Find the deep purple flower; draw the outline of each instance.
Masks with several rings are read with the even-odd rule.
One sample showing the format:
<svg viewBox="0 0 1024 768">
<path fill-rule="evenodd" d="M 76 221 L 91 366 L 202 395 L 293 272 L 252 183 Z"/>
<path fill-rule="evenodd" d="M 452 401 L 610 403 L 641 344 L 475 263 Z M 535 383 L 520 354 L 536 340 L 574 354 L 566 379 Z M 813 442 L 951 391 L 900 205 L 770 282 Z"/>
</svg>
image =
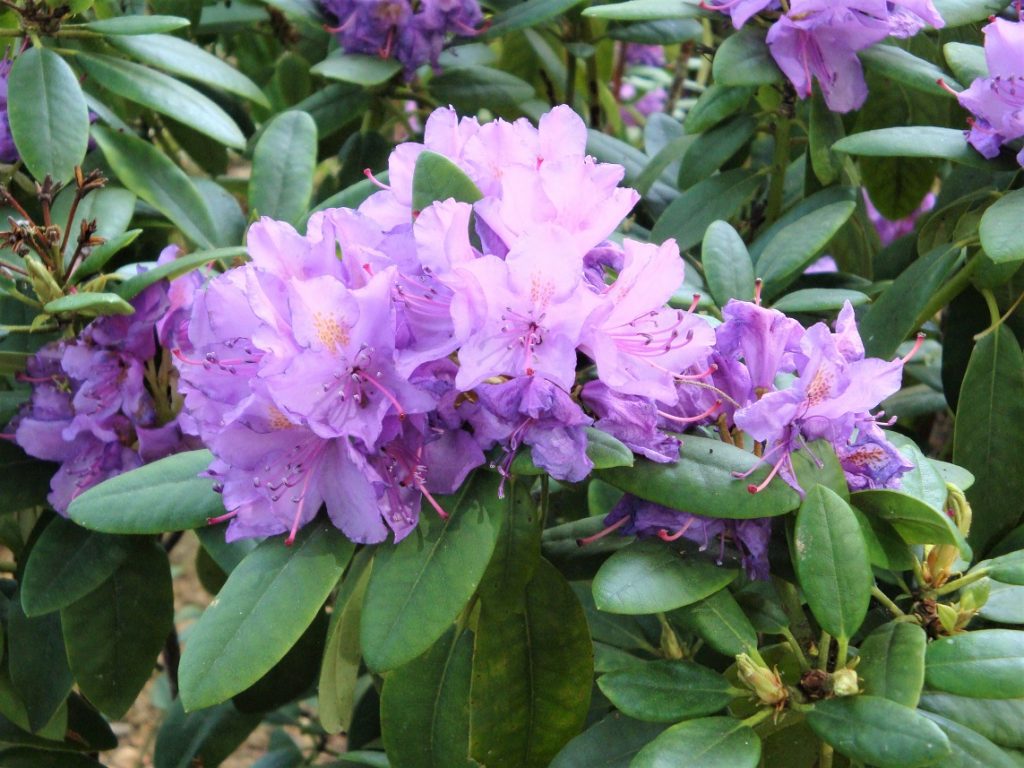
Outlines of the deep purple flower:
<svg viewBox="0 0 1024 768">
<path fill-rule="evenodd" d="M 915 468 L 886 437 L 884 433 L 873 419 L 856 420 L 850 435 L 847 439 L 835 441 L 833 445 L 843 467 L 847 482 L 851 490 L 898 488 L 900 476 Z"/>
<path fill-rule="evenodd" d="M 601 381 L 592 381 L 583 386 L 580 399 L 597 418 L 594 426 L 619 440 L 636 453 L 658 463 L 671 463 L 679 459 L 680 441 L 659 429 L 659 413 L 657 405 L 648 398 L 632 395 L 624 395 L 613 391 Z"/>
<path fill-rule="evenodd" d="M 743 360 L 754 388 L 760 393 L 768 392 L 774 388 L 775 379 L 778 374 L 791 372 L 796 364 L 794 359 L 805 331 L 800 324 L 777 310 L 762 307 L 753 303 L 731 299 L 722 310 L 724 323 L 716 329 L 716 349 L 724 356 Z"/>
<path fill-rule="evenodd" d="M 11 132 L 8 114 L 8 82 L 11 68 L 13 63 L 6 53 L 0 61 L 0 163 L 15 163 L 19 158 L 19 154 L 15 146 Z"/>
</svg>

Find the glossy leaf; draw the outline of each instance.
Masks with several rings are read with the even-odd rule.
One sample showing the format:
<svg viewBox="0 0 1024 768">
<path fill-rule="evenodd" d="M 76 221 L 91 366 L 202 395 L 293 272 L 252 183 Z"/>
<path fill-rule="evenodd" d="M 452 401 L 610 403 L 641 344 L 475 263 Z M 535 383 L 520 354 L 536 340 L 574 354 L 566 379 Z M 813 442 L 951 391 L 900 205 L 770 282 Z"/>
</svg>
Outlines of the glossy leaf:
<svg viewBox="0 0 1024 768">
<path fill-rule="evenodd" d="M 91 317 L 113 315 L 129 315 L 134 313 L 134 308 L 121 297 L 113 293 L 76 293 L 53 300 L 44 305 L 44 311 L 50 314 L 73 313 Z"/>
<path fill-rule="evenodd" d="M 674 768 L 681 765 L 698 765 L 702 768 L 758 768 L 761 754 L 761 741 L 751 728 L 731 717 L 717 717 L 686 721 L 669 728 L 639 752 L 630 764 L 631 768 Z"/>
<path fill-rule="evenodd" d="M 401 70 L 401 66 L 395 59 L 385 59 L 375 56 L 356 54 L 341 54 L 328 58 L 312 67 L 309 72 L 331 79 L 367 87 L 380 85 L 388 81 Z"/>
<path fill-rule="evenodd" d="M 664 730 L 664 724 L 642 722 L 626 717 L 618 713 L 612 713 L 586 730 L 567 744 L 552 761 L 550 768 L 629 768 L 631 760 L 639 750 Z"/>
<path fill-rule="evenodd" d="M 859 695 L 818 702 L 807 716 L 807 721 L 813 731 L 843 755 L 880 768 L 917 768 L 930 765 L 952 753 L 948 738 L 931 720 L 915 710 L 876 696 Z"/>
<path fill-rule="evenodd" d="M 430 94 L 441 103 L 451 104 L 461 113 L 473 114 L 483 108 L 499 114 L 519 111 L 521 104 L 534 96 L 533 86 L 518 77 L 503 71 L 486 67 L 475 67 L 467 69 L 450 70 L 432 78 L 429 84 Z"/>
<path fill-rule="evenodd" d="M 953 754 L 942 763 L 952 768 L 1019 768 L 1020 762 L 982 735 L 954 721 L 926 711 L 925 716 L 937 724 L 946 735 L 950 742 Z"/>
<path fill-rule="evenodd" d="M 783 75 L 772 56 L 764 36 L 764 30 L 753 26 L 747 26 L 735 33 L 726 37 L 715 53 L 713 61 L 713 74 L 715 82 L 726 86 L 753 86 L 770 85 L 783 81 Z"/>
<path fill-rule="evenodd" d="M 712 295 L 719 306 L 724 306 L 727 301 L 732 298 L 745 301 L 752 301 L 754 297 L 755 280 L 752 261 L 743 240 L 733 227 L 724 221 L 715 221 L 706 229 L 701 250 L 701 259 L 705 273 L 705 278 Z"/>
<path fill-rule="evenodd" d="M 992 629 L 976 631 L 939 639 L 929 644 L 926 656 L 926 682 L 930 688 L 949 693 L 977 698 L 1002 699 L 1024 697 L 1024 633 L 1015 630 Z"/>
<path fill-rule="evenodd" d="M 830 489 L 817 485 L 807 491 L 806 497 L 797 514 L 794 538 L 794 561 L 798 577 L 811 610 L 821 627 L 835 637 L 851 638 L 863 621 L 870 601 L 870 591 L 874 582 L 865 541 L 859 524 L 848 504 Z"/>
<path fill-rule="evenodd" d="M 979 232 L 982 246 L 989 259 L 998 264 L 1024 262 L 1024 245 L 1020 236 L 1020 223 L 1024 218 L 1024 190 L 1017 190 L 1008 193 L 985 211 L 980 221 Z"/>
<path fill-rule="evenodd" d="M 195 765 L 217 766 L 230 755 L 260 723 L 260 716 L 240 713 L 230 702 L 196 712 L 186 714 L 179 699 L 174 699 L 157 735 L 154 756 L 154 768 L 182 768 Z"/>
<path fill-rule="evenodd" d="M 927 690 L 920 700 L 920 708 L 956 721 L 982 735 L 991 741 L 1002 746 L 1015 749 L 1024 749 L 1024 698 L 1006 699 L 980 699 Z"/>
<path fill-rule="evenodd" d="M 296 224 L 309 207 L 313 189 L 317 150 L 317 130 L 313 120 L 307 113 L 293 110 L 279 114 L 267 124 L 254 149 L 252 174 L 249 185 L 249 207 L 260 215 Z"/>
<path fill-rule="evenodd" d="M 364 603 L 361 624 L 361 640 L 365 661 L 371 670 L 384 671 L 401 666 L 420 655 L 440 637 L 463 609 L 479 585 L 493 551 L 501 525 L 502 504 L 497 497 L 498 476 L 490 473 L 481 473 L 464 486 L 459 496 L 441 503 L 449 514 L 447 521 L 429 513 L 422 516 L 420 527 L 397 545 L 378 550 Z"/>
<path fill-rule="evenodd" d="M 737 575 L 737 571 L 719 567 L 700 556 L 682 556 L 666 543 L 659 541 L 638 541 L 612 555 L 600 568 L 593 581 L 593 591 L 595 602 L 599 610 L 623 614 L 645 614 L 668 611 L 702 600 L 730 583 Z"/>
<path fill-rule="evenodd" d="M 189 20 L 178 16 L 156 15 L 129 15 L 103 19 L 87 22 L 82 25 L 85 29 L 105 35 L 126 35 L 130 36 L 145 35 L 171 31 L 189 26 Z"/>
<path fill-rule="evenodd" d="M 643 21 L 676 18 L 691 18 L 701 15 L 701 10 L 697 2 L 689 0 L 626 0 L 625 2 L 589 7 L 583 11 L 583 15 L 590 17 L 632 21 Z"/>
<path fill-rule="evenodd" d="M 7 114 L 13 139 L 22 160 L 35 177 L 40 180 L 48 174 L 56 181 L 67 182 L 73 175 L 74 167 L 82 163 L 87 148 L 89 132 L 88 108 L 76 75 L 61 57 L 49 49 L 32 47 L 16 56 L 9 73 Z"/>
<path fill-rule="evenodd" d="M 20 600 L 11 600 L 7 613 L 7 655 L 11 681 L 25 707 L 29 725 L 35 733 L 44 728 L 58 711 L 71 691 L 73 680 L 68 664 L 61 629 L 60 614 L 54 613 L 37 617 L 28 617 L 23 610 Z"/>
<path fill-rule="evenodd" d="M 720 124 L 696 137 L 690 134 L 685 134 L 679 139 L 690 142 L 681 160 L 678 175 L 679 189 L 685 189 L 693 186 L 712 175 L 739 152 L 753 138 L 758 122 L 748 115 L 739 115 L 734 118 Z"/>
<path fill-rule="evenodd" d="M 452 198 L 457 201 L 471 204 L 481 199 L 483 195 L 472 180 L 454 163 L 443 155 L 430 151 L 423 151 L 416 160 L 412 182 L 412 206 L 414 211 L 422 211 L 434 202 Z"/>
<path fill-rule="evenodd" d="M 958 163 L 987 168 L 987 161 L 965 142 L 962 130 L 925 126 L 887 128 L 865 131 L 843 138 L 832 147 L 835 151 L 855 155 L 878 157 L 920 157 L 946 159 Z"/>
<path fill-rule="evenodd" d="M 742 109 L 750 99 L 754 89 L 750 87 L 733 87 L 716 84 L 711 84 L 701 95 L 691 109 L 687 113 L 684 124 L 687 133 L 698 134 L 706 131 Z"/>
<path fill-rule="evenodd" d="M 361 649 L 359 633 L 363 601 L 373 562 L 368 559 L 369 550 L 364 550 L 356 555 L 336 598 L 331 616 L 318 686 L 318 712 L 320 721 L 326 731 L 335 733 L 347 728 L 351 721 L 355 703 L 355 690 L 361 663 Z"/>
<path fill-rule="evenodd" d="M 893 527 L 908 544 L 948 544 L 962 546 L 967 546 L 952 521 L 945 515 L 919 499 L 899 491 L 887 490 L 867 490 L 852 494 L 851 501 L 859 509 L 871 517 L 885 521 Z"/>
<path fill-rule="evenodd" d="M 68 510 L 68 517 L 86 528 L 107 533 L 130 534 L 152 534 L 189 529 L 205 525 L 208 519 L 224 513 L 222 497 L 213 490 L 211 479 L 199 477 L 213 459 L 208 451 L 198 450 L 173 455 L 112 478 L 89 489 L 74 500 Z"/>
<path fill-rule="evenodd" d="M 112 718 L 119 718 L 127 711 L 150 676 L 159 653 L 173 625 L 173 598 L 169 565 L 165 552 L 156 542 L 140 540 L 113 574 L 96 589 L 60 611 L 60 617 L 70 667 L 81 692 L 102 711 Z"/>
<path fill-rule="evenodd" d="M 489 39 L 510 33 L 518 30 L 537 26 L 581 4 L 584 0 L 527 0 L 526 2 L 515 4 L 493 17 L 492 23 L 485 33 L 485 38 Z"/>
<path fill-rule="evenodd" d="M 1001 0 L 933 0 L 934 4 L 948 27 L 955 27 L 984 20 L 1004 9 Z"/>
<path fill-rule="evenodd" d="M 235 258 L 245 256 L 247 252 L 245 247 L 236 246 L 195 252 L 175 259 L 139 273 L 122 283 L 116 288 L 116 293 L 123 298 L 132 299 L 146 288 L 162 280 L 172 280 L 177 277 L 216 261 L 227 262 Z"/>
<path fill-rule="evenodd" d="M 742 653 L 748 653 L 757 648 L 758 642 L 756 631 L 736 600 L 728 589 L 722 589 L 702 600 L 674 611 L 671 615 L 671 619 L 694 631 L 713 649 L 726 656 L 733 657 Z"/>
<path fill-rule="evenodd" d="M 188 712 L 220 703 L 252 685 L 280 661 L 312 622 L 352 556 L 353 546 L 330 522 L 319 520 L 307 525 L 289 548 L 280 536 L 266 540 L 231 573 L 217 600 L 208 607 L 192 630 L 181 661 L 180 672 L 181 698 Z"/>
<path fill-rule="evenodd" d="M 979 45 L 972 45 L 956 42 L 950 42 L 943 45 L 943 53 L 946 60 L 952 70 L 961 81 L 969 83 L 978 78 L 988 77 L 988 69 L 983 47 Z"/>
<path fill-rule="evenodd" d="M 870 299 L 867 295 L 859 291 L 844 289 L 815 288 L 799 290 L 787 293 L 772 304 L 772 308 L 788 314 L 799 313 L 818 313 L 835 312 L 841 309 L 847 301 L 854 307 L 869 303 Z"/>
<path fill-rule="evenodd" d="M 673 237 L 682 252 L 701 242 L 708 226 L 717 220 L 729 220 L 745 204 L 761 184 L 761 178 L 745 169 L 739 168 L 716 175 L 697 184 L 684 192 L 668 206 L 659 218 L 652 231 L 652 240 L 659 242 Z"/>
<path fill-rule="evenodd" d="M 890 622 L 874 630 L 861 643 L 858 650 L 860 661 L 857 668 L 858 675 L 863 681 L 864 692 L 869 695 L 881 697 L 912 708 L 917 706 L 924 683 L 927 637 L 925 631 L 916 624 Z"/>
<path fill-rule="evenodd" d="M 76 283 L 102 270 L 107 263 L 120 251 L 133 243 L 143 231 L 139 229 L 134 229 L 117 236 L 98 246 L 92 248 L 89 254 L 75 270 L 72 281 Z"/>
<path fill-rule="evenodd" d="M 636 669 L 620 670 L 603 675 L 598 680 L 599 688 L 618 710 L 630 717 L 645 721 L 667 723 L 714 714 L 724 708 L 738 693 L 723 676 L 707 668 L 689 661 L 659 660 L 645 663 Z"/>
<path fill-rule="evenodd" d="M 950 87 L 957 91 L 963 90 L 963 86 L 938 67 L 926 60 L 919 58 L 908 51 L 893 45 L 878 44 L 859 52 L 859 56 L 867 69 L 891 81 L 895 81 L 915 90 L 937 96 L 951 97 L 950 93 L 939 85 L 938 81 L 942 80 Z"/>
</svg>

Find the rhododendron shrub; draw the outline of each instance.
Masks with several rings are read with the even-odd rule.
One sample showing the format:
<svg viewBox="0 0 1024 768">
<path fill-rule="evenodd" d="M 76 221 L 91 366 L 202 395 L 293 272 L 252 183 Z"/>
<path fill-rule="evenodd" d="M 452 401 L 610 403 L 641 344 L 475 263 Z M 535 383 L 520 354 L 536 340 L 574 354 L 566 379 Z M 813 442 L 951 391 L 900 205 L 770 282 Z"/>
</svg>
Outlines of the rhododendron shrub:
<svg viewBox="0 0 1024 768">
<path fill-rule="evenodd" d="M 159 766 L 220 765 L 239 747 L 253 765 L 527 766 L 892 767 L 1019 764 L 1024 571 L 1023 477 L 1016 469 L 1024 418 L 1020 143 L 1021 7 L 992 0 L 615 2 L 578 4 L 391 0 L 203 7 L 180 17 L 99 2 L 57 7 L 14 0 L 0 23 L 9 45 L 0 66 L 0 410 L 3 414 L 0 535 L 0 765 L 120 766 L 119 743 Z"/>
</svg>

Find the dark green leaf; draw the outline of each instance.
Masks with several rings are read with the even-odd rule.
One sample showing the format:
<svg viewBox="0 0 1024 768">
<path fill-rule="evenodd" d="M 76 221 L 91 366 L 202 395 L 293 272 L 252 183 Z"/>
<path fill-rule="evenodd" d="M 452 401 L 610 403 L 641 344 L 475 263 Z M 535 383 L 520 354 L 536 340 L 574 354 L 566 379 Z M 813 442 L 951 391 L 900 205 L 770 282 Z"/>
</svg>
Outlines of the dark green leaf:
<svg viewBox="0 0 1024 768">
<path fill-rule="evenodd" d="M 326 78 L 368 87 L 376 86 L 385 83 L 401 70 L 401 65 L 394 59 L 385 59 L 375 56 L 356 54 L 339 54 L 328 58 L 312 67 L 310 72 Z"/>
<path fill-rule="evenodd" d="M 89 254 L 75 271 L 71 281 L 76 283 L 102 270 L 105 265 L 119 252 L 134 242 L 143 230 L 139 229 L 134 229 L 117 236 L 98 246 L 92 248 Z"/>
<path fill-rule="evenodd" d="M 492 17 L 492 23 L 485 33 L 485 39 L 492 39 L 522 29 L 538 26 L 557 16 L 561 15 L 583 2 L 583 0 L 526 0 L 528 1 L 516 4 Z"/>
<path fill-rule="evenodd" d="M 976 631 L 936 640 L 928 646 L 926 657 L 926 682 L 930 688 L 949 693 L 977 698 L 1000 699 L 1024 697 L 1024 631 L 993 629 Z"/>
<path fill-rule="evenodd" d="M 355 703 L 355 692 L 361 661 L 361 648 L 359 634 L 363 601 L 372 566 L 368 556 L 370 550 L 361 550 L 356 556 L 335 600 L 323 657 L 318 689 L 319 720 L 326 731 L 335 733 L 347 728 L 351 721 Z"/>
<path fill-rule="evenodd" d="M 151 15 L 129 15 L 114 17 L 88 22 L 82 25 L 85 29 L 105 35 L 124 35 L 131 36 L 144 35 L 172 31 L 189 25 L 189 19 L 173 16 Z"/>
<path fill-rule="evenodd" d="M 81 692 L 103 712 L 113 718 L 119 718 L 126 712 L 150 676 L 157 657 L 173 624 L 173 599 L 170 570 L 165 551 L 154 541 L 137 541 L 128 556 L 109 579 L 84 597 L 60 610 L 61 622 L 70 666 Z"/>
<path fill-rule="evenodd" d="M 912 708 L 917 707 L 924 681 L 927 637 L 925 631 L 916 624 L 890 622 L 872 631 L 859 646 L 860 662 L 856 671 L 864 682 L 864 692 L 869 695 L 878 696 Z"/>
<path fill-rule="evenodd" d="M 932 713 L 924 712 L 925 716 L 937 724 L 946 735 L 950 742 L 953 754 L 941 764 L 950 768 L 1019 768 L 1020 762 L 1012 757 L 989 740 L 976 732 L 954 721 Z"/>
<path fill-rule="evenodd" d="M 294 224 L 305 214 L 309 207 L 312 194 L 317 151 L 317 130 L 313 120 L 307 113 L 293 110 L 279 114 L 267 124 L 254 150 L 252 174 L 249 185 L 249 208 L 260 215 Z"/>
<path fill-rule="evenodd" d="M 329 522 L 318 520 L 305 526 L 290 548 L 280 537 L 265 540 L 231 573 L 226 584 L 192 629 L 181 660 L 180 673 L 181 698 L 188 712 L 218 704 L 252 685 L 280 661 L 313 621 L 352 555 L 353 545 Z"/>
<path fill-rule="evenodd" d="M 682 556 L 662 541 L 638 541 L 612 555 L 601 567 L 594 579 L 593 588 L 595 602 L 599 610 L 623 614 L 645 614 L 671 610 L 702 600 L 725 586 L 737 577 L 737 571 L 718 567 L 700 556 Z"/>
<path fill-rule="evenodd" d="M 689 133 L 679 137 L 689 142 L 681 161 L 678 176 L 679 189 L 686 189 L 711 176 L 717 171 L 749 142 L 756 130 L 757 122 L 748 115 L 739 115 L 733 119 L 719 125 L 695 137 Z"/>
<path fill-rule="evenodd" d="M 520 595 L 532 578 L 540 558 L 541 530 L 543 526 L 543 516 L 530 492 L 529 484 L 513 478 L 505 483 L 505 508 L 500 531 L 495 548 L 479 588 L 479 595 L 485 600 L 501 601 L 506 595 Z"/>
<path fill-rule="evenodd" d="M 767 476 L 770 468 L 762 467 L 744 479 L 738 479 L 733 473 L 746 473 L 759 463 L 757 457 L 750 453 L 717 440 L 688 435 L 684 440 L 679 461 L 672 464 L 660 464 L 639 459 L 633 468 L 612 469 L 599 472 L 600 479 L 640 498 L 694 514 L 735 519 L 750 519 L 784 514 L 797 508 L 800 502 L 799 495 L 785 483 L 775 479 L 760 492 L 753 494 L 748 491 L 748 485 L 761 483 Z"/>
<path fill-rule="evenodd" d="M 716 83 L 727 86 L 753 86 L 770 85 L 783 81 L 783 75 L 771 54 L 765 40 L 764 29 L 750 25 L 726 37 L 715 53 L 713 61 L 713 76 Z"/>
<path fill-rule="evenodd" d="M 89 132 L 88 109 L 76 75 L 64 60 L 54 52 L 44 48 L 32 47 L 15 57 L 8 79 L 8 116 L 11 134 L 22 160 L 36 178 L 41 179 L 48 174 L 56 181 L 67 182 L 73 175 L 74 167 L 83 161 L 87 148 Z"/>
<path fill-rule="evenodd" d="M 549 768 L 629 768 L 630 762 L 639 750 L 664 730 L 664 724 L 640 722 L 617 713 L 612 713 L 569 742 L 558 754 Z"/>
<path fill-rule="evenodd" d="M 728 589 L 721 589 L 705 599 L 674 611 L 670 618 L 695 632 L 713 649 L 724 655 L 731 657 L 756 650 L 758 644 L 756 630 Z"/>
<path fill-rule="evenodd" d="M 923 126 L 887 128 L 861 132 L 842 139 L 832 147 L 835 151 L 856 155 L 879 157 L 920 157 L 946 159 L 955 162 L 983 168 L 989 168 L 989 162 L 968 145 L 962 130 L 957 129 Z"/>
<path fill-rule="evenodd" d="M 731 298 L 752 302 L 754 296 L 755 282 L 752 261 L 743 240 L 733 227 L 724 221 L 715 221 L 707 229 L 704 236 L 701 252 L 701 258 L 708 287 L 717 304 L 722 307 Z"/>
<path fill-rule="evenodd" d="M 903 49 L 892 45 L 878 44 L 859 52 L 859 56 L 867 69 L 891 81 L 897 82 L 919 91 L 936 96 L 953 96 L 938 84 L 938 80 L 944 80 L 949 86 L 958 91 L 964 87 L 934 64 L 918 57 Z"/>
<path fill-rule="evenodd" d="M 838 311 L 848 301 L 854 306 L 864 305 L 870 301 L 869 296 L 856 290 L 817 288 L 799 290 L 786 294 L 772 304 L 773 308 L 782 312 L 790 314 L 797 313 L 821 313 Z"/>
<path fill-rule="evenodd" d="M 171 261 L 141 272 L 118 286 L 116 290 L 116 294 L 126 299 L 132 299 L 146 288 L 164 279 L 170 280 L 217 260 L 229 261 L 234 258 L 244 256 L 247 252 L 245 247 L 239 246 L 200 251 L 179 257 Z"/>
<path fill-rule="evenodd" d="M 231 754 L 259 724 L 261 716 L 241 713 L 229 702 L 197 712 L 186 714 L 179 698 L 172 702 L 168 714 L 157 735 L 154 758 L 154 768 L 190 768 L 194 766 L 217 766 Z"/>
<path fill-rule="evenodd" d="M 761 741 L 751 728 L 731 717 L 713 717 L 683 722 L 668 729 L 641 750 L 630 764 L 631 768 L 673 768 L 684 765 L 699 766 L 703 768 L 758 768 L 761 754 Z"/>
<path fill-rule="evenodd" d="M 79 201 L 72 218 L 71 206 L 76 196 L 74 184 L 63 190 L 54 203 L 52 213 L 52 220 L 61 222 L 67 221 L 71 216 L 70 234 L 64 253 L 66 262 L 69 262 L 77 243 L 77 235 L 80 231 L 82 222 L 95 221 L 96 227 L 94 236 L 106 239 L 115 238 L 125 232 L 135 212 L 136 196 L 129 190 L 117 187 L 106 187 L 92 192 Z"/>
<path fill-rule="evenodd" d="M 819 702 L 807 716 L 807 721 L 813 731 L 843 755 L 882 768 L 916 768 L 933 764 L 951 753 L 949 741 L 941 729 L 919 712 L 891 701 L 874 696 L 858 695 Z"/>
<path fill-rule="evenodd" d="M 844 500 L 825 486 L 817 485 L 808 490 L 806 497 L 797 514 L 794 538 L 794 561 L 799 580 L 811 610 L 821 627 L 835 637 L 850 639 L 863 622 L 870 600 L 873 578 L 864 536 L 853 512 Z"/>
<path fill-rule="evenodd" d="M 220 495 L 214 491 L 211 480 L 197 476 L 206 469 L 212 459 L 209 451 L 199 450 L 173 455 L 110 479 L 89 489 L 74 500 L 68 510 L 69 517 L 84 527 L 106 533 L 133 534 L 150 534 L 189 529 L 205 525 L 208 519 L 223 514 L 223 503 Z"/>
<path fill-rule="evenodd" d="M 717 220 L 728 220 L 747 202 L 761 184 L 761 177 L 746 169 L 737 168 L 709 178 L 688 189 L 672 202 L 659 218 L 652 231 L 652 240 L 660 242 L 673 237 L 682 252 L 701 242 L 708 227 Z"/>
<path fill-rule="evenodd" d="M 707 668 L 689 661 L 660 660 L 646 663 L 636 669 L 620 670 L 603 675 L 598 680 L 598 686 L 618 710 L 631 717 L 645 721 L 666 723 L 714 714 L 727 706 L 737 693 L 723 676 Z"/>
<path fill-rule="evenodd" d="M 966 543 L 948 516 L 915 497 L 898 491 L 886 490 L 867 490 L 852 494 L 851 500 L 854 505 L 870 517 L 882 520 L 890 524 L 908 544 L 947 544 L 965 547 Z"/>
<path fill-rule="evenodd" d="M 423 151 L 417 159 L 412 180 L 412 206 L 414 211 L 422 211 L 436 201 L 442 201 L 452 198 L 457 201 L 471 204 L 481 199 L 483 195 L 471 179 L 454 163 L 443 155 L 429 151 Z"/>
<path fill-rule="evenodd" d="M 102 768 L 102 764 L 88 756 L 68 753 L 33 749 L 29 747 L 11 747 L 0 749 L 0 764 L 7 768 Z"/>
<path fill-rule="evenodd" d="M 7 654 L 12 684 L 25 706 L 29 725 L 34 732 L 41 730 L 55 715 L 71 691 L 73 681 L 66 657 L 59 613 L 31 618 L 26 616 L 19 600 L 11 600 L 7 616 Z"/>
<path fill-rule="evenodd" d="M 981 219 L 979 233 L 982 246 L 989 258 L 997 264 L 1024 262 L 1024 244 L 1020 235 L 1020 225 L 1024 218 L 1024 190 L 1017 190 L 1008 193 L 986 210 Z"/>
<path fill-rule="evenodd" d="M 67 313 L 74 313 L 91 317 L 111 315 L 129 315 L 134 313 L 134 308 L 126 301 L 115 293 L 76 293 L 59 298 L 49 302 L 44 306 L 44 311 L 50 314 Z"/>
<path fill-rule="evenodd" d="M 688 134 L 699 134 L 713 127 L 745 106 L 754 91 L 752 87 L 732 87 L 723 85 L 713 84 L 704 91 L 686 115 L 684 126 Z"/>
<path fill-rule="evenodd" d="M 439 103 L 450 104 L 461 113 L 474 114 L 482 108 L 501 114 L 518 112 L 521 104 L 534 96 L 533 86 L 518 77 L 502 71 L 485 67 L 476 67 L 469 69 L 450 70 L 432 78 L 429 84 L 429 92 Z"/>
<path fill-rule="evenodd" d="M 829 109 L 820 91 L 816 90 L 812 96 L 808 126 L 808 149 L 813 171 L 818 180 L 824 185 L 829 185 L 837 179 L 842 169 L 843 159 L 833 151 L 832 146 L 846 134 L 841 116 Z"/>
<path fill-rule="evenodd" d="M 1008 699 L 979 699 L 938 692 L 926 691 L 920 700 L 920 708 L 956 721 L 1002 746 L 1017 749 L 1024 749 L 1024 698 Z"/>
</svg>

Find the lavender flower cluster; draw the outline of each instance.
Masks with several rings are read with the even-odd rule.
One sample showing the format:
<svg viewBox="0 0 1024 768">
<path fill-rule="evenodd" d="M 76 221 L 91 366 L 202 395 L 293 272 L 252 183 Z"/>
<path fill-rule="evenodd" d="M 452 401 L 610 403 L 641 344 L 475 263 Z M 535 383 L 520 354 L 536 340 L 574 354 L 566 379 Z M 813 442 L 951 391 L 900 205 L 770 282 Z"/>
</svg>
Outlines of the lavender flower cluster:
<svg viewBox="0 0 1024 768">
<path fill-rule="evenodd" d="M 906 38 L 914 36 L 925 27 L 942 28 L 944 22 L 931 0 L 790 0 L 787 10 L 774 22 L 768 32 L 767 43 L 774 59 L 793 85 L 800 99 L 812 94 L 813 79 L 817 79 L 828 107 L 835 112 L 847 112 L 860 107 L 867 97 L 867 88 L 857 53 L 889 37 Z M 704 5 L 710 9 L 728 13 L 738 30 L 754 15 L 763 11 L 781 9 L 779 0 L 705 0 Z"/>
<path fill-rule="evenodd" d="M 471 36 L 476 34 L 484 17 L 476 0 L 322 0 L 322 8 L 337 20 L 337 25 L 332 30 L 345 52 L 378 55 L 382 58 L 394 58 L 403 64 L 407 78 L 411 77 L 418 67 L 428 62 L 435 66 L 446 41 L 451 36 Z"/>
</svg>

